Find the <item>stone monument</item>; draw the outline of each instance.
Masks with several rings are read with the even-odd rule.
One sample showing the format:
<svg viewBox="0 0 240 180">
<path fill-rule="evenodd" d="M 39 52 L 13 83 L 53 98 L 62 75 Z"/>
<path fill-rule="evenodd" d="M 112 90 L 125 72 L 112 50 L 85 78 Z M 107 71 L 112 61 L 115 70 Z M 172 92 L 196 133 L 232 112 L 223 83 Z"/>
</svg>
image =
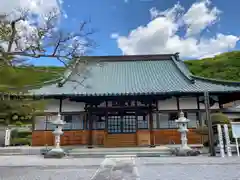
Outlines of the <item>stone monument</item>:
<svg viewBox="0 0 240 180">
<path fill-rule="evenodd" d="M 176 120 L 175 121 L 178 125 L 179 129 L 177 130 L 180 132 L 181 136 L 181 144 L 180 148 L 177 148 L 174 153 L 177 156 L 196 156 L 200 154 L 200 152 L 192 149 L 188 146 L 188 142 L 187 135 L 188 129 L 187 127 L 188 123 L 190 120 L 185 117 L 184 118 L 184 114 L 181 110 L 179 118 Z"/>
<path fill-rule="evenodd" d="M 225 138 L 226 142 L 227 154 L 230 158 L 232 156 L 231 145 L 230 147 L 231 144 L 229 134 L 228 125 L 226 124 L 222 125 L 224 126 Z"/>
<path fill-rule="evenodd" d="M 60 146 L 60 137 L 63 133 L 62 128 L 63 130 L 63 125 L 66 123 L 62 120 L 60 112 L 57 116 L 57 118 L 51 123 L 57 126 L 56 127 L 54 131 L 53 132 L 53 133 L 55 137 L 55 147 L 45 154 L 45 158 L 61 158 L 65 156 L 65 152 L 64 151 Z"/>
<path fill-rule="evenodd" d="M 219 143 L 220 153 L 221 157 L 225 157 L 224 145 L 223 138 L 222 128 L 220 124 L 217 124 L 217 128 L 218 134 Z"/>
<path fill-rule="evenodd" d="M 184 149 L 188 149 L 186 150 L 192 149 L 188 146 L 187 142 L 188 138 L 187 140 L 187 134 L 188 130 L 187 125 L 190 120 L 184 117 L 184 114 L 181 110 L 180 115 L 180 117 L 176 120 L 175 121 L 178 125 L 179 129 L 177 130 L 180 132 L 181 136 L 181 147 L 179 148 Z"/>
</svg>

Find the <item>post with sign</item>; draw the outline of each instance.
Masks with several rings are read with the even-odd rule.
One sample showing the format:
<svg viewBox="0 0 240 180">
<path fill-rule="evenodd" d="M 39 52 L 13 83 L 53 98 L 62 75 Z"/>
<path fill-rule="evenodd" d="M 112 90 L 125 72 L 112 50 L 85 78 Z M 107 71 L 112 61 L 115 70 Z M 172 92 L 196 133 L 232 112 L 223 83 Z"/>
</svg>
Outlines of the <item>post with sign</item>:
<svg viewBox="0 0 240 180">
<path fill-rule="evenodd" d="M 238 157 L 239 155 L 239 149 L 238 138 L 240 138 L 240 122 L 231 122 L 232 132 L 233 137 L 235 140 L 237 152 Z"/>
</svg>

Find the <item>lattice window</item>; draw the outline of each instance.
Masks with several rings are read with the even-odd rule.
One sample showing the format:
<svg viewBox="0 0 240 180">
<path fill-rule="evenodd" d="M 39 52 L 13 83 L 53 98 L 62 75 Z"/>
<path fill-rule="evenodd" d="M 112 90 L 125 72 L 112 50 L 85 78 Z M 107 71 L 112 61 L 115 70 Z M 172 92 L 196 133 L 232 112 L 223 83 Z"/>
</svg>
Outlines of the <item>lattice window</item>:
<svg viewBox="0 0 240 180">
<path fill-rule="evenodd" d="M 136 116 L 123 116 L 123 133 L 132 133 L 136 132 Z"/>
<path fill-rule="evenodd" d="M 122 120 L 120 116 L 109 116 L 108 119 L 108 132 L 111 133 L 121 133 L 121 124 Z"/>
<path fill-rule="evenodd" d="M 148 129 L 148 118 L 145 117 L 147 116 L 139 116 L 137 117 L 138 119 L 138 129 Z"/>
</svg>

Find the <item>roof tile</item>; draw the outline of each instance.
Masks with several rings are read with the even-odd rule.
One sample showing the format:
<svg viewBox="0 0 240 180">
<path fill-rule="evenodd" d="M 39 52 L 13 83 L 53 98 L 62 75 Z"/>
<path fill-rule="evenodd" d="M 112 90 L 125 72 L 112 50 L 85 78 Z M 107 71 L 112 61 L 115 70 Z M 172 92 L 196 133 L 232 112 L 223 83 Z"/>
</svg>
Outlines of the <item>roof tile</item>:
<svg viewBox="0 0 240 180">
<path fill-rule="evenodd" d="M 193 76 L 183 62 L 172 57 L 172 58 L 164 60 L 164 59 L 159 60 L 153 59 L 136 60 L 112 61 L 106 61 L 97 66 L 98 63 L 89 63 L 87 67 L 87 71 L 83 72 L 80 76 L 76 74 L 72 74 L 65 82 L 62 87 L 57 87 L 56 84 L 47 85 L 39 89 L 33 90 L 32 93 L 39 95 L 60 95 L 65 94 L 67 95 L 76 94 L 84 96 L 95 95 L 122 95 L 145 94 L 157 94 L 175 92 L 192 92 L 190 93 L 209 91 L 213 92 L 240 91 L 240 85 L 219 82 L 211 81 L 201 78 L 197 78 Z"/>
</svg>

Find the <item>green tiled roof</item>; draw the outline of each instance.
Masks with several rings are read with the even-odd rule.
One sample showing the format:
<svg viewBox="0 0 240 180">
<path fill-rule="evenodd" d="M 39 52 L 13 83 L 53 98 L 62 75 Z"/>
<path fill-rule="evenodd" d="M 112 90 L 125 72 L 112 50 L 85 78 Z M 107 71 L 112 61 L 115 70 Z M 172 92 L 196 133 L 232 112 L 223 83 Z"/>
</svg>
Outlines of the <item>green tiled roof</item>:
<svg viewBox="0 0 240 180">
<path fill-rule="evenodd" d="M 138 56 L 124 56 L 102 57 L 94 57 L 89 62 L 86 69 L 81 75 L 74 73 L 68 73 L 67 79 L 63 80 L 63 84 L 60 88 L 57 84 L 46 85 L 41 88 L 30 92 L 37 95 L 70 95 L 93 96 L 129 95 L 142 95 L 153 94 L 176 93 L 195 93 L 207 91 L 212 92 L 240 92 L 240 82 L 228 82 L 209 79 L 193 76 L 185 65 L 183 61 L 179 60 L 177 54 L 173 54 L 169 55 L 160 55 Z M 80 68 L 80 66 L 76 68 Z"/>
</svg>

